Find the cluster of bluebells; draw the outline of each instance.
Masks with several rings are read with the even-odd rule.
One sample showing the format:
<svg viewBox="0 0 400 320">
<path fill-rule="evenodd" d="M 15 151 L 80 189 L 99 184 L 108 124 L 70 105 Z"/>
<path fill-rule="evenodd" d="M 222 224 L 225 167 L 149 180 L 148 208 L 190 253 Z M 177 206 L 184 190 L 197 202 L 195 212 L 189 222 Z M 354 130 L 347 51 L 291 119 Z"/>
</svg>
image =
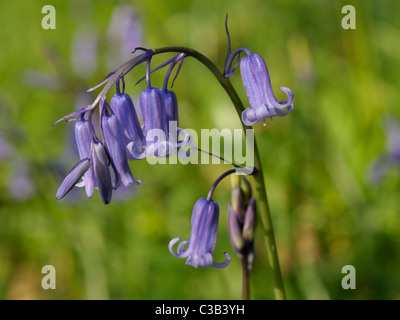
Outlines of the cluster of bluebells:
<svg viewBox="0 0 400 320">
<path fill-rule="evenodd" d="M 112 72 L 90 91 L 105 85 L 103 90 L 92 104 L 60 119 L 56 123 L 63 120 L 75 120 L 75 137 L 80 159 L 67 175 L 57 191 L 57 199 L 61 199 L 75 186 L 85 188 L 88 198 L 92 197 L 94 190 L 98 189 L 102 200 L 106 204 L 110 203 L 113 191 L 122 185 L 140 184 L 142 180 L 138 180 L 132 175 L 128 160 L 136 161 L 148 157 L 169 157 L 183 147 L 191 143 L 190 137 L 185 130 L 178 128 L 178 107 L 176 94 L 167 87 L 174 67 L 178 65 L 174 81 L 180 71 L 183 61 L 191 50 L 183 50 L 153 70 L 149 67 L 156 50 L 137 48 L 145 52 L 134 58 Z M 288 97 L 287 101 L 277 101 L 273 93 L 267 68 L 263 59 L 245 48 L 239 48 L 231 54 L 229 33 L 226 27 L 228 38 L 228 52 L 223 73 L 225 77 L 231 77 L 237 67 L 242 53 L 246 55 L 240 60 L 241 78 L 251 107 L 243 111 L 242 116 L 243 123 L 249 126 L 275 116 L 284 116 L 293 109 L 294 94 L 289 88 L 281 87 Z M 236 172 L 237 165 L 234 169 L 227 171 L 214 182 L 207 197 L 199 199 L 194 206 L 192 214 L 190 240 L 180 242 L 175 252 L 173 247 L 182 238 L 173 238 L 169 244 L 169 250 L 176 257 L 186 259 L 186 263 L 196 268 L 211 266 L 222 269 L 230 263 L 230 254 L 225 252 L 225 262 L 214 262 L 213 255 L 217 239 L 219 219 L 219 205 L 211 198 L 218 183 L 227 176 Z M 234 188 L 233 206 L 229 207 L 229 229 L 231 242 L 235 251 L 241 258 L 246 257 L 247 267 L 251 269 L 254 253 L 253 241 L 256 221 L 255 198 L 244 196 L 242 191 Z M 147 63 L 146 74 L 141 80 L 146 80 L 146 88 L 139 94 L 141 123 L 131 98 L 125 91 L 124 76 L 140 63 Z M 151 73 L 169 65 L 165 78 L 163 88 L 153 87 L 150 80 Z M 99 129 L 102 140 L 96 132 L 93 120 L 93 113 L 98 106 L 99 112 Z M 106 94 L 114 84 L 117 91 L 108 104 Z M 256 174 L 258 169 L 252 168 L 252 174 Z M 235 57 L 238 62 L 232 67 Z M 180 51 L 175 48 L 169 52 Z"/>
<path fill-rule="evenodd" d="M 143 123 L 141 125 L 131 97 L 125 92 L 125 83 L 122 77 L 116 84 L 116 93 L 108 104 L 105 97 L 100 97 L 98 102 L 100 117 L 99 126 L 102 140 L 97 135 L 93 121 L 93 105 L 81 109 L 56 121 L 76 119 L 75 130 L 75 138 L 80 157 L 80 161 L 72 168 L 60 186 L 57 193 L 56 198 L 61 200 L 74 186 L 84 187 L 88 198 L 92 197 L 94 189 L 98 189 L 102 200 L 106 205 L 111 202 L 112 192 L 122 185 L 126 187 L 132 184 L 139 184 L 143 181 L 134 178 L 127 160 L 140 160 L 149 156 L 164 157 L 176 153 L 178 149 L 188 143 L 190 138 L 184 131 L 177 127 L 178 117 L 177 99 L 175 93 L 167 88 L 169 77 L 175 65 L 183 60 L 186 55 L 180 54 L 167 61 L 164 65 L 171 64 L 165 79 L 164 89 L 151 86 L 150 77 L 150 62 L 152 55 L 151 51 L 147 51 L 135 65 L 146 61 L 148 66 L 146 76 L 147 88 L 140 93 L 140 109 Z M 186 137 L 182 140 L 178 140 L 178 136 L 182 133 Z M 169 134 L 175 130 L 176 135 Z M 123 85 L 121 91 L 120 81 Z"/>
</svg>

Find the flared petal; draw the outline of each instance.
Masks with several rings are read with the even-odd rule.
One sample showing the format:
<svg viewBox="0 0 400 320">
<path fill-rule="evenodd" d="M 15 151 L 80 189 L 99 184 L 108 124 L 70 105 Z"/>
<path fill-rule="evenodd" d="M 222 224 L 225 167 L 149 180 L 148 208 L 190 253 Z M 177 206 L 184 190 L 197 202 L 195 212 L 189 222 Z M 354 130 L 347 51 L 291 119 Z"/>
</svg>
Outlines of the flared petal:
<svg viewBox="0 0 400 320">
<path fill-rule="evenodd" d="M 230 261 L 231 263 L 231 258 L 229 253 L 228 252 L 224 252 L 224 254 L 226 258 L 227 259 L 223 262 L 215 262 L 211 265 L 214 267 L 220 269 L 224 268 L 229 265 Z"/>
<path fill-rule="evenodd" d="M 183 247 L 188 244 L 188 241 L 183 241 L 178 247 L 178 249 L 176 253 L 173 249 L 173 246 L 182 239 L 179 237 L 172 239 L 169 243 L 169 250 L 175 257 L 182 258 L 186 258 L 189 254 L 188 250 L 184 251 L 183 252 Z"/>
</svg>

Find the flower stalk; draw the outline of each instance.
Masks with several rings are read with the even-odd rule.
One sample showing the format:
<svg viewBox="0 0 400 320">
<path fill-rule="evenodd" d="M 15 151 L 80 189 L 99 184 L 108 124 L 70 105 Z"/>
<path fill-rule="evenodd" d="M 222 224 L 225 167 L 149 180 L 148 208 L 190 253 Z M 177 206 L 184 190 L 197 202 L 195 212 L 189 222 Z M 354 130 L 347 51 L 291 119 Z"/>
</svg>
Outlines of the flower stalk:
<svg viewBox="0 0 400 320">
<path fill-rule="evenodd" d="M 71 118 L 77 118 L 82 114 L 88 112 L 88 118 L 89 122 L 94 111 L 97 107 L 101 100 L 105 98 L 108 92 L 114 85 L 119 83 L 128 72 L 134 67 L 140 63 L 147 62 L 149 67 L 149 60 L 152 56 L 165 53 L 178 53 L 183 54 L 187 57 L 193 57 L 210 70 L 229 96 L 235 108 L 239 118 L 245 109 L 241 100 L 229 79 L 219 70 L 217 66 L 201 53 L 190 48 L 182 47 L 165 47 L 152 50 L 148 50 L 140 48 L 144 53 L 135 57 L 127 62 L 111 73 L 96 86 L 87 91 L 91 91 L 103 85 L 105 85 L 92 104 L 58 120 L 56 123 Z M 285 291 L 281 273 L 279 263 L 271 215 L 268 202 L 262 166 L 260 156 L 257 145 L 257 140 L 254 143 L 254 170 L 250 173 L 254 176 L 255 192 L 255 196 L 257 199 L 258 212 L 261 217 L 269 264 L 272 274 L 274 282 L 274 294 L 276 299 L 282 300 L 286 299 Z M 248 274 L 244 274 L 243 296 L 249 299 Z M 242 123 L 243 130 L 251 128 Z M 148 68 L 146 75 L 147 76 L 151 73 Z M 180 250 L 183 252 L 183 246 Z M 105 165 L 103 169 L 107 169 Z"/>
</svg>

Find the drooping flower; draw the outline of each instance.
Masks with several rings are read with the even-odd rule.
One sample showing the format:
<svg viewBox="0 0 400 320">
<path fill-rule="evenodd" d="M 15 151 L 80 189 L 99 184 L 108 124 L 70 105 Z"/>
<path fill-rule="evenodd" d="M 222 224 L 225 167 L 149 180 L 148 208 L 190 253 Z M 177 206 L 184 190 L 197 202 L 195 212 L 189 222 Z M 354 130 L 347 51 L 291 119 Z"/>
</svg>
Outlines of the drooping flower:
<svg viewBox="0 0 400 320">
<path fill-rule="evenodd" d="M 166 113 L 163 95 L 162 94 L 161 89 L 155 87 L 151 87 L 142 91 L 140 95 L 140 105 L 143 123 L 143 131 L 146 138 L 146 156 L 152 156 L 163 157 L 167 155 L 168 151 L 168 131 Z"/>
<path fill-rule="evenodd" d="M 90 158 L 90 156 L 92 141 L 92 136 L 90 127 L 91 123 L 84 118 L 84 114 L 82 114 L 80 120 L 76 122 L 75 127 L 75 138 L 79 154 L 81 160 Z M 91 166 L 84 175 L 82 183 L 77 184 L 77 186 L 82 187 L 84 186 L 88 198 L 92 197 L 94 190 L 96 186 L 93 169 Z"/>
<path fill-rule="evenodd" d="M 75 137 L 79 154 L 81 159 L 69 172 L 59 188 L 56 198 L 60 199 L 66 195 L 71 190 L 73 186 L 81 187 L 85 186 L 86 192 L 88 197 L 91 198 L 93 194 L 94 189 L 97 188 L 104 203 L 107 204 L 111 201 L 112 191 L 113 184 L 109 167 L 111 163 L 108 153 L 102 142 L 96 137 L 91 121 L 85 119 L 85 115 L 81 113 L 81 117 L 75 126 Z M 81 177 L 83 177 L 83 182 L 78 182 Z M 119 177 L 117 172 L 115 168 L 116 176 Z"/>
<path fill-rule="evenodd" d="M 281 87 L 279 88 L 287 94 L 288 100 L 277 101 L 272 90 L 270 78 L 266 64 L 262 57 L 257 54 L 254 54 L 246 48 L 239 48 L 231 54 L 231 44 L 227 21 L 228 17 L 227 15 L 225 23 L 228 45 L 224 68 L 224 76 L 229 77 L 233 74 L 238 64 L 241 52 L 247 54 L 240 60 L 240 67 L 243 85 L 251 108 L 246 109 L 242 113 L 242 120 L 245 125 L 250 126 L 257 122 L 262 122 L 267 118 L 271 118 L 275 116 L 284 116 L 293 109 L 294 94 L 288 87 Z M 237 58 L 236 64 L 232 67 L 233 62 Z"/>
<path fill-rule="evenodd" d="M 115 184 L 115 188 L 118 187 L 119 179 L 125 187 L 133 183 L 140 184 L 142 181 L 134 178 L 130 170 L 128 162 L 126 146 L 123 130 L 120 123 L 119 119 L 113 114 L 109 114 L 106 108 L 102 117 L 102 134 L 109 152 L 110 157 L 112 162 L 115 167 L 116 175 L 117 175 Z"/>
<path fill-rule="evenodd" d="M 120 93 L 118 82 L 117 84 L 117 92 L 112 98 L 110 102 L 110 107 L 113 112 L 118 119 L 122 127 L 125 138 L 125 143 L 126 147 L 131 142 L 130 149 L 130 153 L 134 159 L 140 159 L 144 157 L 143 146 L 144 148 L 144 135 L 137 116 L 133 102 L 129 95 L 125 93 Z"/>
<path fill-rule="evenodd" d="M 214 262 L 212 255 L 216 245 L 219 216 L 219 207 L 216 201 L 200 198 L 196 203 L 193 209 L 191 221 L 192 226 L 190 240 L 181 242 L 178 247 L 176 253 L 173 249 L 173 247 L 181 238 L 172 239 L 169 244 L 169 250 L 175 257 L 182 258 L 187 258 L 186 263 L 187 265 L 191 265 L 196 268 L 199 266 L 203 267 L 212 266 L 216 268 L 225 268 L 230 262 L 230 254 L 225 251 L 226 261 L 219 263 Z"/>
<path fill-rule="evenodd" d="M 294 94 L 288 87 L 281 87 L 279 88 L 287 94 L 288 100 L 278 101 L 276 99 L 273 92 L 267 67 L 264 60 L 259 55 L 248 52 L 248 55 L 243 57 L 240 63 L 240 67 L 243 85 L 251 107 L 242 112 L 242 119 L 243 123 L 249 126 L 257 122 L 262 122 L 266 118 L 277 116 L 283 117 L 293 109 Z"/>
<path fill-rule="evenodd" d="M 181 147 L 187 145 L 190 140 L 190 136 L 188 132 L 183 129 L 178 127 L 179 118 L 178 113 L 178 104 L 177 100 L 176 95 L 172 90 L 168 90 L 165 88 L 161 91 L 163 96 L 166 114 L 168 133 L 169 148 L 171 149 L 169 153 L 175 152 Z M 184 136 L 182 140 L 179 139 L 180 135 Z"/>
<path fill-rule="evenodd" d="M 111 174 L 109 168 L 109 160 L 106 149 L 101 141 L 96 138 L 93 138 L 92 143 L 92 149 L 90 161 L 93 168 L 94 176 L 102 201 L 106 204 L 110 203 L 112 195 L 112 183 Z"/>
</svg>

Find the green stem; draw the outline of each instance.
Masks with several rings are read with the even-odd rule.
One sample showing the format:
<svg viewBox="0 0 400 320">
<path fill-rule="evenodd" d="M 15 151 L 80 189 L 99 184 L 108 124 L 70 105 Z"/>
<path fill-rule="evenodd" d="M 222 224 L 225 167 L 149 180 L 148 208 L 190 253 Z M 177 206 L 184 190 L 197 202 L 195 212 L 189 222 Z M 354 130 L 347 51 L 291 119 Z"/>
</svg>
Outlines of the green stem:
<svg viewBox="0 0 400 320">
<path fill-rule="evenodd" d="M 262 166 L 256 140 L 254 146 L 254 165 L 258 170 L 258 174 L 254 175 L 254 177 L 256 188 L 256 196 L 258 200 L 258 210 L 261 217 L 267 250 L 267 253 L 270 267 L 272 271 L 274 284 L 274 292 L 276 300 L 285 300 L 286 298 L 285 290 L 280 268 L 272 222 L 267 196 Z M 155 55 L 156 54 L 171 52 L 184 53 L 196 59 L 206 66 L 211 71 L 230 97 L 231 100 L 240 118 L 244 108 L 244 107 L 236 91 L 230 82 L 229 78 L 224 77 L 220 70 L 206 57 L 197 51 L 189 48 L 181 47 L 166 47 L 153 50 Z M 245 132 L 249 128 L 242 123 L 242 126 Z"/>
<path fill-rule="evenodd" d="M 250 286 L 249 281 L 248 262 L 248 258 L 249 257 L 245 256 L 241 258 L 242 278 L 242 300 L 249 300 L 250 298 Z"/>
</svg>

